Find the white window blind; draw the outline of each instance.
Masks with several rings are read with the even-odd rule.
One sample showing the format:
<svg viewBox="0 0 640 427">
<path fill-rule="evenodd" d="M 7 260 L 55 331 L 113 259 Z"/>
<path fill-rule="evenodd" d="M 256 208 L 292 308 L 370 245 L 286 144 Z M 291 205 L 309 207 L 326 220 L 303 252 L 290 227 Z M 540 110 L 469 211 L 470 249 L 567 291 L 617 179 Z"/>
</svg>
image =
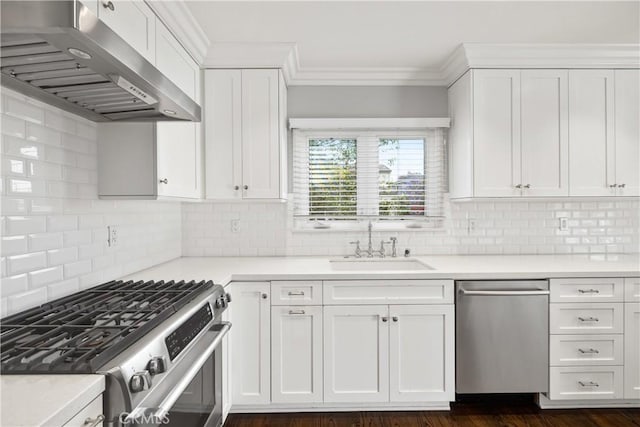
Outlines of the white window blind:
<svg viewBox="0 0 640 427">
<path fill-rule="evenodd" d="M 443 195 L 446 190 L 445 149 L 445 130 L 440 128 L 414 130 L 344 131 L 294 129 L 293 160 L 294 200 L 294 215 L 299 218 L 331 220 L 347 220 L 365 216 L 391 220 L 431 218 L 441 218 L 443 214 Z"/>
</svg>

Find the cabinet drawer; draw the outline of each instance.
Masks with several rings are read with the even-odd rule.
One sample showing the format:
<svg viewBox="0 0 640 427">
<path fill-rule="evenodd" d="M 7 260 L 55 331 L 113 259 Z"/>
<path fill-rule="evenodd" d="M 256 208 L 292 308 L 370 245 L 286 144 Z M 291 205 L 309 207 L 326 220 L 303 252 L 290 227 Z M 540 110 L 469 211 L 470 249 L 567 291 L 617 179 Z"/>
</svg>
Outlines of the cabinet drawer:
<svg viewBox="0 0 640 427">
<path fill-rule="evenodd" d="M 623 365 L 623 335 L 551 335 L 550 340 L 550 366 L 589 366 L 612 365 Z"/>
<path fill-rule="evenodd" d="M 323 281 L 323 298 L 324 304 L 333 305 L 376 304 L 434 304 L 453 303 L 453 292 L 454 284 L 452 280 L 355 280 L 351 281 Z"/>
<path fill-rule="evenodd" d="M 322 305 L 322 281 L 272 281 L 271 285 L 272 305 Z"/>
<path fill-rule="evenodd" d="M 624 297 L 623 278 L 577 278 L 575 279 L 554 279 L 550 280 L 550 302 L 622 302 Z"/>
<path fill-rule="evenodd" d="M 596 303 L 592 304 L 578 303 L 571 304 L 550 304 L 550 333 L 553 334 L 614 334 L 623 332 L 623 303 Z"/>
<path fill-rule="evenodd" d="M 554 367 L 550 368 L 550 389 L 549 398 L 552 400 L 572 400 L 595 399 L 617 399 L 623 397 L 623 368 L 619 366 L 609 366 L 605 367 Z"/>
<path fill-rule="evenodd" d="M 64 424 L 64 427 L 85 427 L 93 422 L 96 422 L 98 417 L 103 416 L 103 406 L 102 397 L 101 395 L 96 398 L 79 412 L 70 420 Z M 95 426 L 103 426 L 102 421 Z M 89 421 L 88 423 L 85 421 Z"/>
<path fill-rule="evenodd" d="M 625 294 L 625 302 L 640 302 L 640 277 L 636 277 L 632 278 L 624 278 Z"/>
</svg>

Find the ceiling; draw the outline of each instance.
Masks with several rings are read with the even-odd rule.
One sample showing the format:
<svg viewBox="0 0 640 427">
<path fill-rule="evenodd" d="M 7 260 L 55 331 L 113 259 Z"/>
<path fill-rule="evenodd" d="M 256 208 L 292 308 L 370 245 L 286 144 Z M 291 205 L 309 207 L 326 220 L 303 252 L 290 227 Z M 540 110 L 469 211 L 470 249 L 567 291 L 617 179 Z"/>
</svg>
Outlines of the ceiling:
<svg viewBox="0 0 640 427">
<path fill-rule="evenodd" d="M 429 69 L 439 67 L 458 45 L 464 42 L 500 43 L 638 43 L 640 39 L 640 1 L 612 2 L 548 1 L 526 2 L 518 1 L 474 2 L 446 1 L 326 1 L 187 1 L 188 7 L 212 43 L 294 43 L 297 47 L 300 68 L 412 68 Z"/>
</svg>

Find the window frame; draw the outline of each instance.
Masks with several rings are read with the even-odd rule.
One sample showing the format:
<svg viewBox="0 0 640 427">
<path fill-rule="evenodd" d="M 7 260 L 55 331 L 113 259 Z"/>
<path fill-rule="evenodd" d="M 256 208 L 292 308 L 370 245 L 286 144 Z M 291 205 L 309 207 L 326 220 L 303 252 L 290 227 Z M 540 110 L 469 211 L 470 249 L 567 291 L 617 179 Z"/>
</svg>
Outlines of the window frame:
<svg viewBox="0 0 640 427">
<path fill-rule="evenodd" d="M 293 128 L 292 136 L 293 146 L 292 166 L 294 206 L 291 212 L 294 231 L 334 231 L 357 230 L 362 229 L 362 223 L 371 220 L 377 221 L 376 228 L 380 230 L 425 229 L 439 230 L 443 228 L 444 213 L 437 215 L 429 215 L 428 205 L 432 200 L 427 197 L 427 181 L 430 171 L 430 155 L 429 138 L 434 138 L 428 133 L 434 128 L 443 128 L 448 126 L 429 126 L 429 128 L 397 128 L 363 129 L 354 128 L 346 129 L 333 129 L 329 127 L 314 129 Z M 361 162 L 361 158 L 366 157 L 362 148 L 379 149 L 379 142 L 384 139 L 424 139 L 425 208 L 424 215 L 390 216 L 365 213 L 379 210 L 379 185 L 375 186 L 377 193 L 375 197 L 361 197 L 361 182 L 364 176 L 371 173 L 369 169 L 375 166 L 377 177 L 379 162 L 373 165 Z M 309 139 L 330 139 L 355 139 L 357 147 L 356 167 L 358 195 L 357 214 L 353 217 L 319 219 L 314 216 L 297 214 L 296 211 L 303 209 L 306 202 L 308 212 L 308 198 L 309 184 L 304 182 L 304 175 L 301 171 L 296 174 L 296 169 L 301 167 L 299 162 L 309 162 Z M 443 197 L 446 192 L 446 136 L 443 136 L 443 156 L 437 172 L 445 174 L 444 181 L 439 192 L 439 197 Z M 306 196 L 300 188 L 306 188 Z M 361 145 L 362 140 L 367 142 Z"/>
</svg>

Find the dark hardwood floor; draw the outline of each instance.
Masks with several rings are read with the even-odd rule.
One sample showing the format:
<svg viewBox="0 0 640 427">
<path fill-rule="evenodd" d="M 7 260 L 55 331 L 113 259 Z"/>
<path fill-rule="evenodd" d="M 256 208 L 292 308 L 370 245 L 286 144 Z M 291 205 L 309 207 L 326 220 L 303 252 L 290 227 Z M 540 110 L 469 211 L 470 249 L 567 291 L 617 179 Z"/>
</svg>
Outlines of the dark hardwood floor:
<svg viewBox="0 0 640 427">
<path fill-rule="evenodd" d="M 310 413 L 259 414 L 231 414 L 223 427 L 419 427 L 526 427 L 640 427 L 640 409 L 540 410 L 530 399 L 512 398 L 508 399 L 486 400 L 468 399 L 452 404 L 452 411 L 384 412 L 367 411 L 363 412 Z"/>
</svg>

